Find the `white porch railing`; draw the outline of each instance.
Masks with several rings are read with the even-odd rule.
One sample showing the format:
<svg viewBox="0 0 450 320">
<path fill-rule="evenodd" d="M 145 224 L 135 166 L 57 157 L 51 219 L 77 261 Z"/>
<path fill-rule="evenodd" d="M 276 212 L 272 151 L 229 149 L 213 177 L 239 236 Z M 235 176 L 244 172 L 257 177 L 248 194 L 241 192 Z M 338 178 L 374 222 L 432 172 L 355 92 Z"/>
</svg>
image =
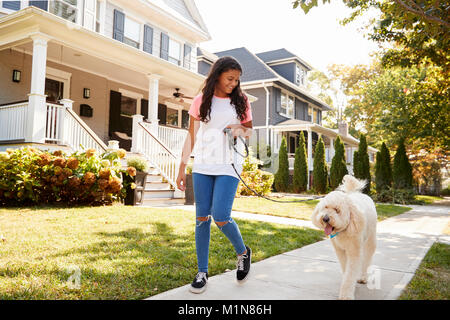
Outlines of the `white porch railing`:
<svg viewBox="0 0 450 320">
<path fill-rule="evenodd" d="M 138 144 L 132 146 L 145 156 L 149 162 L 153 164 L 158 169 L 161 174 L 176 190 L 178 189 L 176 183 L 177 166 L 179 165 L 180 157 L 173 152 L 163 143 L 152 134 L 148 126 L 145 122 L 139 121 L 136 128 L 133 128 L 133 138 L 136 134 L 139 138 L 133 140 Z"/>
<path fill-rule="evenodd" d="M 68 145 L 75 151 L 82 150 L 81 145 L 85 149 L 91 148 L 97 150 L 98 153 L 102 153 L 106 151 L 108 147 L 106 145 L 89 127 L 71 108 L 65 108 L 66 112 L 64 134 L 64 142 Z"/>
<path fill-rule="evenodd" d="M 107 147 L 103 142 L 72 109 L 72 100 L 60 100 L 65 104 L 46 103 L 46 118 L 44 130 L 45 130 L 45 142 L 50 142 L 69 146 L 75 151 L 91 148 L 95 149 L 100 153 L 106 151 Z M 0 141 L 14 141 L 21 140 L 25 142 L 36 142 L 34 141 L 25 141 L 28 106 L 29 101 L 2 106 L 0 106 Z"/>
<path fill-rule="evenodd" d="M 158 125 L 158 137 L 161 142 L 173 153 L 178 157 L 181 156 L 184 143 L 188 133 L 188 131 L 184 129 L 168 127 L 166 126 Z M 149 130 L 150 130 L 149 124 L 143 123 Z"/>
<path fill-rule="evenodd" d="M 29 101 L 2 106 L 0 106 L 0 141 L 6 141 L 25 140 L 25 127 L 28 108 L 28 102 Z"/>
</svg>

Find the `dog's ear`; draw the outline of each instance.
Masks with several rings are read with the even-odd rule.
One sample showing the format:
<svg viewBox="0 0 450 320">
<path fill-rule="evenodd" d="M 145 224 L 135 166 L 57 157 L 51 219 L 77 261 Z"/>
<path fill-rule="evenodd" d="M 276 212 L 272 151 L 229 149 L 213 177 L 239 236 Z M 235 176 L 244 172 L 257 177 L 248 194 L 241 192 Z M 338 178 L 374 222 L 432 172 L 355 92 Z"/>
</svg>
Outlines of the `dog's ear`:
<svg viewBox="0 0 450 320">
<path fill-rule="evenodd" d="M 321 228 L 321 227 L 320 223 L 317 222 L 318 214 L 321 206 L 319 202 L 314 209 L 312 214 L 311 217 L 311 221 L 316 227 Z"/>
<path fill-rule="evenodd" d="M 349 224 L 347 230 L 350 233 L 356 234 L 362 232 L 365 224 L 365 217 L 363 213 L 350 201 L 347 202 L 347 203 L 349 211 Z"/>
</svg>

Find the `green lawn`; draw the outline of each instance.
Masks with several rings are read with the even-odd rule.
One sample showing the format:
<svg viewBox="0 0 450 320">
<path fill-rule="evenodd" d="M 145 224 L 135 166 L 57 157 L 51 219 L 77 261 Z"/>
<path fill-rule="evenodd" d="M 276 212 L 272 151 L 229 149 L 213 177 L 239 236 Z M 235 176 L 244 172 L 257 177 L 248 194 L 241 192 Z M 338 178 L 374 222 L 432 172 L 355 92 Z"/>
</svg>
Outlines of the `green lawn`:
<svg viewBox="0 0 450 320">
<path fill-rule="evenodd" d="M 435 243 L 430 249 L 416 272 L 413 278 L 399 298 L 401 300 L 450 300 L 450 245 L 439 243 Z"/>
<path fill-rule="evenodd" d="M 281 203 L 270 201 L 266 199 L 254 196 L 249 197 L 243 197 L 235 198 L 233 206 L 233 210 L 277 216 L 305 220 L 309 220 L 315 207 L 319 200 L 309 200 L 305 202 L 293 203 Z M 382 204 L 376 204 L 378 217 L 378 221 L 381 221 L 385 219 L 405 212 L 410 210 L 412 208 L 398 205 Z M 298 198 L 290 197 L 285 197 L 283 198 L 276 198 L 276 200 L 283 201 L 299 200 Z"/>
<path fill-rule="evenodd" d="M 432 204 L 437 201 L 442 200 L 445 198 L 435 196 L 421 195 L 415 195 L 415 199 L 420 201 L 427 205 Z"/>
<path fill-rule="evenodd" d="M 159 208 L 144 208 L 116 205 L 107 207 L 48 208 L 20 208 L 0 209 L 0 299 L 141 299 L 190 283 L 197 272 L 194 233 L 194 213 L 189 211 Z M 257 261 L 325 239 L 323 232 L 304 228 L 236 219 L 246 244 L 253 248 L 252 261 Z M 221 273 L 228 269 L 235 269 L 236 257 L 233 246 L 213 223 L 210 250 L 210 276 Z M 70 288 L 67 283 L 71 276 L 76 276 L 76 267 L 80 272 L 80 288 Z"/>
</svg>

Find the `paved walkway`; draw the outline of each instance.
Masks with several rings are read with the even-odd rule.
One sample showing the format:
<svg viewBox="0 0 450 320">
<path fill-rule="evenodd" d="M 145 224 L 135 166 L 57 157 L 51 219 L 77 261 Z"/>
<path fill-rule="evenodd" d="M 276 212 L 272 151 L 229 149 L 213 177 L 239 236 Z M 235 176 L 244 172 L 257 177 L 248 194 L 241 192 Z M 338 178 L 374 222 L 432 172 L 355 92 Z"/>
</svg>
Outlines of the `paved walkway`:
<svg viewBox="0 0 450 320">
<path fill-rule="evenodd" d="M 211 277 L 206 291 L 200 295 L 190 293 L 188 289 L 190 284 L 150 297 L 150 300 L 168 299 L 189 300 L 247 300 L 251 299 L 284 300 L 337 299 L 342 276 L 339 264 L 329 239 L 324 240 L 307 246 L 253 263 L 248 281 L 240 286 L 235 280 L 235 270 Z M 393 300 L 398 298 L 401 292 L 410 281 L 423 258 L 433 243 L 437 240 L 445 242 L 450 240 L 449 237 L 442 236 L 443 230 L 450 221 L 450 207 L 448 202 L 441 205 L 413 206 L 413 210 L 377 223 L 377 249 L 372 262 L 372 270 L 368 284 L 357 284 L 355 294 L 356 300 Z M 309 221 L 275 217 L 233 211 L 232 216 L 238 218 L 249 219 L 309 227 L 313 227 Z M 195 206 L 179 206 L 171 208 L 195 210 Z"/>
</svg>

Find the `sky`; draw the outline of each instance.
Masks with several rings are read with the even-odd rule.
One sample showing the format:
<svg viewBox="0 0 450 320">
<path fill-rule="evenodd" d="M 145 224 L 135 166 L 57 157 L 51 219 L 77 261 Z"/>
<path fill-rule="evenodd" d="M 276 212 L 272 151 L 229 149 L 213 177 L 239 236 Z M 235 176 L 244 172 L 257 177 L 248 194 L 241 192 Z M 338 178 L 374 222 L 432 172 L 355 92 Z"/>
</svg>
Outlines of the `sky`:
<svg viewBox="0 0 450 320">
<path fill-rule="evenodd" d="M 370 53 L 379 49 L 377 44 L 363 35 L 369 33 L 361 29 L 365 22 L 369 16 L 374 16 L 374 12 L 345 26 L 341 26 L 338 21 L 348 16 L 352 10 L 346 7 L 341 0 L 333 0 L 327 4 L 320 4 L 305 14 L 301 8 L 292 9 L 292 0 L 194 0 L 210 33 L 212 40 L 198 44 L 203 48 L 212 53 L 240 47 L 245 47 L 255 53 L 284 48 L 301 58 L 314 68 L 324 72 L 329 64 L 343 64 L 347 65 L 364 64 L 369 64 L 371 60 Z"/>
</svg>

